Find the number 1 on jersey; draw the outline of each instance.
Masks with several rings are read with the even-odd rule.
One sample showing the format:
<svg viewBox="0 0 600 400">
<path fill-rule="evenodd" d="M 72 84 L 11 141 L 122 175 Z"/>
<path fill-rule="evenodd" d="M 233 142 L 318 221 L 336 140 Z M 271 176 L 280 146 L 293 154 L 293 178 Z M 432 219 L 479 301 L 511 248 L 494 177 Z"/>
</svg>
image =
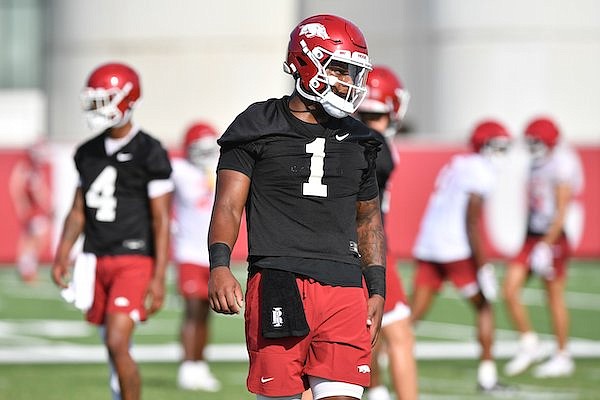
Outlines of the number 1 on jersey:
<svg viewBox="0 0 600 400">
<path fill-rule="evenodd" d="M 117 170 L 112 166 L 106 166 L 96 178 L 91 185 L 85 196 L 86 203 L 88 207 L 97 209 L 95 217 L 97 221 L 106 222 L 111 222 L 115 220 L 116 214 L 117 199 L 114 195 L 115 191 L 115 186 L 117 174 Z"/>
<path fill-rule="evenodd" d="M 308 195 L 322 197 L 327 197 L 327 186 L 322 183 L 324 172 L 325 142 L 325 138 L 317 138 L 305 146 L 307 154 L 312 154 L 310 162 L 310 174 L 308 182 L 303 183 L 302 191 L 303 195 Z"/>
</svg>

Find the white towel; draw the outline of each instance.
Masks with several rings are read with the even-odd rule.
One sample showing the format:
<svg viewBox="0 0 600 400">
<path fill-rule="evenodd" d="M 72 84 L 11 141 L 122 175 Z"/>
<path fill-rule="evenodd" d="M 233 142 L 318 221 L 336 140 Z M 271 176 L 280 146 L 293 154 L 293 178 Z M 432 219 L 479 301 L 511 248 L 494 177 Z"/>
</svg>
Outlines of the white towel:
<svg viewBox="0 0 600 400">
<path fill-rule="evenodd" d="M 61 295 L 68 303 L 74 303 L 75 307 L 85 312 L 90 308 L 93 302 L 94 294 L 95 277 L 96 267 L 96 255 L 89 253 L 81 253 L 77 255 L 73 272 L 73 278 L 66 289 L 61 290 Z"/>
</svg>

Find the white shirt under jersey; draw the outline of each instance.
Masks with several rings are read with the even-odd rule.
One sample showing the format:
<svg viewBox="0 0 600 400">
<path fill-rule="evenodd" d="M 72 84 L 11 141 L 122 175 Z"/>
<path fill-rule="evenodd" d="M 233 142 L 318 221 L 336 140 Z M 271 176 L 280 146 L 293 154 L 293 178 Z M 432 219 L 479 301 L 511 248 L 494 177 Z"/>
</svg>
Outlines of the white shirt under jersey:
<svg viewBox="0 0 600 400">
<path fill-rule="evenodd" d="M 174 209 L 173 234 L 173 251 L 175 261 L 179 263 L 190 263 L 208 267 L 209 261 L 207 243 L 208 230 L 214 198 L 214 191 L 215 181 L 214 168 L 206 172 L 182 158 L 176 158 L 172 160 L 173 171 L 172 176 L 175 186 L 173 205 Z"/>
<path fill-rule="evenodd" d="M 484 197 L 488 195 L 492 189 L 495 181 L 495 172 L 493 164 L 487 159 L 478 153 L 454 156 L 443 168 L 439 173 L 436 179 L 434 191 L 430 197 L 428 204 L 421 222 L 420 228 L 413 251 L 414 257 L 428 261 L 444 263 L 457 261 L 469 258 L 472 252 L 467 236 L 466 217 L 469 195 L 476 194 Z"/>
<path fill-rule="evenodd" d="M 560 184 L 566 184 L 570 187 L 572 196 L 579 194 L 583 190 L 584 178 L 580 160 L 574 150 L 566 145 L 562 144 L 555 147 L 548 157 L 541 162 L 533 163 L 530 171 L 528 189 L 529 218 L 528 223 L 529 232 L 540 234 L 545 234 L 549 228 L 557 211 L 556 196 L 556 186 Z"/>
</svg>

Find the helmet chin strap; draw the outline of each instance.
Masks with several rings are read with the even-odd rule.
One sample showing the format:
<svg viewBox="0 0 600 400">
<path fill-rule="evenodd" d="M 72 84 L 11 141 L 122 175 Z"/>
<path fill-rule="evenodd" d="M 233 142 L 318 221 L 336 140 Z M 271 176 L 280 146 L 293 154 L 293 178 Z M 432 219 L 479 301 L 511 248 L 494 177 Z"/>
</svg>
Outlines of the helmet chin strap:
<svg viewBox="0 0 600 400">
<path fill-rule="evenodd" d="M 329 91 L 326 95 L 322 97 L 319 101 L 322 105 L 325 111 L 330 115 L 336 118 L 342 118 L 349 115 L 354 111 L 348 107 L 348 103 L 340 97 L 331 91 Z"/>
<path fill-rule="evenodd" d="M 85 114 L 86 121 L 89 128 L 94 134 L 100 133 L 116 125 L 115 121 L 117 117 L 111 117 L 94 111 L 90 111 Z"/>
<path fill-rule="evenodd" d="M 338 119 L 343 118 L 351 114 L 336 107 L 332 104 L 324 99 L 320 101 L 320 103 L 327 114 L 328 114 L 333 117 Z"/>
<path fill-rule="evenodd" d="M 302 87 L 301 81 L 298 77 L 296 80 L 296 90 L 301 96 L 308 100 L 320 103 L 327 114 L 338 119 L 348 116 L 352 113 L 352 110 L 344 110 L 349 107 L 345 101 L 330 90 L 328 93 L 322 96 L 311 94 L 305 91 Z M 336 83 L 338 78 L 331 77 Z"/>
</svg>

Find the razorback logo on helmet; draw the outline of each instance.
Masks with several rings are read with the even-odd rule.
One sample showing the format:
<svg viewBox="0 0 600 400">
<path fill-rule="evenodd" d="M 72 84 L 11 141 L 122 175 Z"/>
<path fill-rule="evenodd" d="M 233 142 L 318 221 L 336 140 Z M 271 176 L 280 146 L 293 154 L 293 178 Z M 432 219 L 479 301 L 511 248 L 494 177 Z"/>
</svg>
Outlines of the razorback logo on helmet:
<svg viewBox="0 0 600 400">
<path fill-rule="evenodd" d="M 348 20 L 334 15 L 315 15 L 300 22 L 291 32 L 288 47 L 288 55 L 284 67 L 284 71 L 292 75 L 296 81 L 296 89 L 299 94 L 308 100 L 320 103 L 326 113 L 336 118 L 343 118 L 356 111 L 366 94 L 366 80 L 371 67 L 365 38 L 359 28 Z M 335 71 L 340 68 L 346 70 L 343 77 L 335 75 L 340 73 Z"/>
<path fill-rule="evenodd" d="M 319 23 L 311 23 L 301 26 L 299 36 L 305 36 L 308 38 L 318 37 L 325 40 L 331 39 L 327 32 L 325 26 Z"/>
</svg>

